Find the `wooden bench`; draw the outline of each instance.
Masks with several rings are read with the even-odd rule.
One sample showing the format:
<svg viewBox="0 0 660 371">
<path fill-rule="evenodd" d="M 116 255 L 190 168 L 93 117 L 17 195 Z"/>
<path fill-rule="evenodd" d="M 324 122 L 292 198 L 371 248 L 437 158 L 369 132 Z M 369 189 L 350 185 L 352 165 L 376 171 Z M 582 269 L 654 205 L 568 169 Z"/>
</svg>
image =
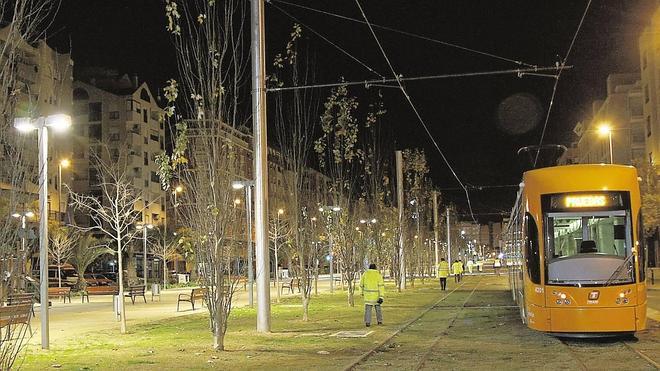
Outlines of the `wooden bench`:
<svg viewBox="0 0 660 371">
<path fill-rule="evenodd" d="M 146 290 L 145 286 L 130 286 L 126 292 L 125 290 L 124 296 L 126 297 L 130 297 L 132 301 L 132 304 L 135 304 L 135 298 L 139 296 L 143 297 L 145 303 L 147 303 L 145 294 L 145 290 Z"/>
<path fill-rule="evenodd" d="M 178 295 L 177 304 L 177 313 L 179 310 L 179 303 L 183 301 L 184 302 L 190 302 L 192 306 L 192 310 L 195 311 L 195 300 L 202 300 L 202 306 L 208 295 L 208 288 L 197 288 L 192 290 L 190 294 L 185 294 L 183 293 Z"/>
<path fill-rule="evenodd" d="M 64 301 L 65 304 L 68 297 L 69 303 L 71 303 L 71 288 L 69 287 L 49 287 L 48 290 L 48 296 L 51 297 L 62 297 Z"/>
<path fill-rule="evenodd" d="M 7 306 L 26 305 L 30 305 L 32 309 L 32 314 L 35 315 L 33 306 L 34 302 L 34 293 L 13 293 L 8 295 L 6 302 Z"/>
<path fill-rule="evenodd" d="M 30 321 L 32 312 L 32 304 L 23 304 L 21 305 L 14 305 L 10 306 L 0 307 L 0 328 L 10 327 L 13 325 L 22 324 L 27 325 L 31 333 Z M 7 330 L 11 332 L 11 329 Z"/>
<path fill-rule="evenodd" d="M 88 286 L 86 290 L 81 292 L 82 303 L 84 303 L 86 297 L 89 304 L 89 295 L 118 295 L 118 291 L 119 291 L 117 286 Z"/>
</svg>

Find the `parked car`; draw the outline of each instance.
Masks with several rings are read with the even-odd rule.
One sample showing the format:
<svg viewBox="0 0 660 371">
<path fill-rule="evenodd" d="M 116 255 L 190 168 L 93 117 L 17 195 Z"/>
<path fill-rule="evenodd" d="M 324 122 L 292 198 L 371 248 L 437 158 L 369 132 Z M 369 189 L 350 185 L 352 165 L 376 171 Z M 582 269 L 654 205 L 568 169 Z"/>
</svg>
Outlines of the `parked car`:
<svg viewBox="0 0 660 371">
<path fill-rule="evenodd" d="M 88 287 L 89 286 L 106 286 L 113 285 L 114 283 L 115 282 L 104 275 L 99 273 L 85 273 L 84 275 L 84 279 Z"/>
<path fill-rule="evenodd" d="M 61 287 L 72 287 L 77 284 L 79 276 L 72 265 L 68 264 L 64 264 L 60 268 Z M 50 287 L 58 287 L 60 282 L 58 278 L 58 269 L 56 265 L 49 265 L 48 270 L 48 278 Z"/>
</svg>

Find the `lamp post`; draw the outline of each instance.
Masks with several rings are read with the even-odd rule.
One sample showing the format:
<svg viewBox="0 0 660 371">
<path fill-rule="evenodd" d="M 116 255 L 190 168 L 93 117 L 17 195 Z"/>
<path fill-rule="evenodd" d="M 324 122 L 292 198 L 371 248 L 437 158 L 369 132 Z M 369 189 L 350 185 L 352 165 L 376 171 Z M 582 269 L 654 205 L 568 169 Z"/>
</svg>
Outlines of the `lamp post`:
<svg viewBox="0 0 660 371">
<path fill-rule="evenodd" d="M 136 227 L 137 229 L 142 231 L 143 233 L 143 276 L 145 289 L 146 291 L 147 285 L 147 231 L 148 229 L 152 229 L 155 227 L 151 224 L 138 224 Z"/>
<path fill-rule="evenodd" d="M 61 215 L 62 220 L 64 214 L 62 211 L 62 169 L 64 168 L 68 168 L 70 165 L 70 160 L 66 159 L 62 159 L 58 164 L 58 210 Z"/>
<path fill-rule="evenodd" d="M 49 349 L 48 294 L 48 176 L 48 128 L 52 128 L 55 131 L 63 131 L 71 126 L 71 116 L 63 114 L 55 114 L 44 117 L 43 116 L 35 119 L 22 117 L 18 117 L 14 119 L 13 126 L 21 132 L 26 133 L 36 130 L 38 131 L 39 182 L 40 226 L 39 230 L 40 250 L 40 293 L 41 341 L 42 349 Z"/>
<path fill-rule="evenodd" d="M 609 140 L 609 146 L 610 164 L 613 164 L 613 157 L 612 136 L 612 129 L 609 123 L 607 122 L 602 122 L 598 128 L 598 133 L 602 136 L 603 136 L 607 135 Z"/>
<path fill-rule="evenodd" d="M 330 259 L 329 263 L 330 283 L 330 292 L 333 293 L 334 291 L 334 265 L 333 244 L 332 233 L 328 233 L 329 243 L 329 255 Z M 325 206 L 323 207 L 319 207 L 319 212 L 323 213 L 323 212 L 327 211 L 334 212 L 340 212 L 342 207 L 336 206 Z M 332 218 L 332 216 L 329 217 Z"/>
<path fill-rule="evenodd" d="M 253 270 L 252 262 L 253 263 L 252 233 L 252 193 L 252 189 L 254 186 L 254 181 L 248 180 L 242 181 L 232 181 L 232 188 L 236 190 L 245 189 L 246 209 L 246 216 L 248 227 L 247 235 L 248 257 L 248 281 L 249 287 L 248 296 L 249 306 L 252 307 L 254 303 L 253 298 L 254 285 Z M 241 202 L 235 203 L 236 204 Z"/>
<path fill-rule="evenodd" d="M 279 280 L 278 251 L 279 227 L 280 221 L 280 215 L 284 215 L 284 209 L 281 208 L 277 210 L 277 221 L 275 227 L 274 251 L 275 265 L 275 285 L 277 293 L 277 301 L 279 304 L 280 300 Z"/>
</svg>

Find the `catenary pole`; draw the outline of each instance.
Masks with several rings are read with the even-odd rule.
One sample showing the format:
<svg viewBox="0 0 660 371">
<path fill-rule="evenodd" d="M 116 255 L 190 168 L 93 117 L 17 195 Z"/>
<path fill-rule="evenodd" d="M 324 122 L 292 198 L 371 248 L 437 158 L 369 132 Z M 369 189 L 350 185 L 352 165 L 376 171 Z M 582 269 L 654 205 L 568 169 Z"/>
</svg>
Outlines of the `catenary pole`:
<svg viewBox="0 0 660 371">
<path fill-rule="evenodd" d="M 448 206 L 446 209 L 446 214 L 447 234 L 447 259 L 450 265 L 451 265 L 451 249 L 450 228 L 450 209 Z"/>
<path fill-rule="evenodd" d="M 268 238 L 267 234 L 268 216 L 268 187 L 266 109 L 265 66 L 264 62 L 265 56 L 265 33 L 264 0 L 251 0 L 251 47 L 252 81 L 252 104 L 253 126 L 254 156 L 255 206 L 256 271 L 257 291 L 257 332 L 264 333 L 270 332 L 270 276 Z"/>
<path fill-rule="evenodd" d="M 49 307 L 48 286 L 49 282 L 48 267 L 48 173 L 47 169 L 48 153 L 48 130 L 45 124 L 38 129 L 39 141 L 38 145 L 39 149 L 39 167 L 40 171 L 39 184 L 40 225 L 40 234 L 39 238 L 40 244 L 39 256 L 40 264 L 40 299 L 41 345 L 42 349 L 49 349 Z"/>
<path fill-rule="evenodd" d="M 439 252 L 439 233 L 438 229 L 439 225 L 438 212 L 438 192 L 433 190 L 433 209 L 434 231 L 434 241 L 435 263 L 435 267 L 434 272 L 435 270 L 436 277 L 438 277 Z"/>
<path fill-rule="evenodd" d="M 398 215 L 399 227 L 399 247 L 398 251 L 399 259 L 399 290 L 402 290 L 406 288 L 405 258 L 404 251 L 404 208 L 403 181 L 403 158 L 402 151 L 395 151 L 397 182 L 397 197 L 399 216 Z"/>
</svg>

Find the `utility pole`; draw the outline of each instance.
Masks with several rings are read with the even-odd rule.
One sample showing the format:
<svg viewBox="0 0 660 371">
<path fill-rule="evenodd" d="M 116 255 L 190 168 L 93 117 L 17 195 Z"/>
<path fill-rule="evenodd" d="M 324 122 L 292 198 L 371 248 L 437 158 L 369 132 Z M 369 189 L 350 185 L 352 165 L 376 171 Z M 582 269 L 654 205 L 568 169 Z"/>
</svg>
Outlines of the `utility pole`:
<svg viewBox="0 0 660 371">
<path fill-rule="evenodd" d="M 439 224 L 438 211 L 438 192 L 433 190 L 433 209 L 434 231 L 434 238 L 435 244 L 434 242 L 435 262 L 435 267 L 434 272 L 435 270 L 436 277 L 438 277 L 439 252 L 439 233 L 438 228 Z"/>
<path fill-rule="evenodd" d="M 399 273 L 400 277 L 399 282 L 399 291 L 400 291 L 406 288 L 405 256 L 404 253 L 404 206 L 403 183 L 403 160 L 402 151 L 395 151 L 397 182 L 397 197 L 399 216 L 399 252 L 398 250 L 399 258 Z"/>
<path fill-rule="evenodd" d="M 451 265 L 451 249 L 450 228 L 450 209 L 448 206 L 446 209 L 446 214 L 447 234 L 447 259 L 450 265 Z"/>
<path fill-rule="evenodd" d="M 254 150 L 255 216 L 257 303 L 257 332 L 264 333 L 270 332 L 271 325 L 270 296 L 270 281 L 269 252 L 267 231 L 268 219 L 268 183 L 266 105 L 265 74 L 265 33 L 264 0 L 251 0 L 251 47 L 252 69 L 252 105 Z"/>
</svg>

